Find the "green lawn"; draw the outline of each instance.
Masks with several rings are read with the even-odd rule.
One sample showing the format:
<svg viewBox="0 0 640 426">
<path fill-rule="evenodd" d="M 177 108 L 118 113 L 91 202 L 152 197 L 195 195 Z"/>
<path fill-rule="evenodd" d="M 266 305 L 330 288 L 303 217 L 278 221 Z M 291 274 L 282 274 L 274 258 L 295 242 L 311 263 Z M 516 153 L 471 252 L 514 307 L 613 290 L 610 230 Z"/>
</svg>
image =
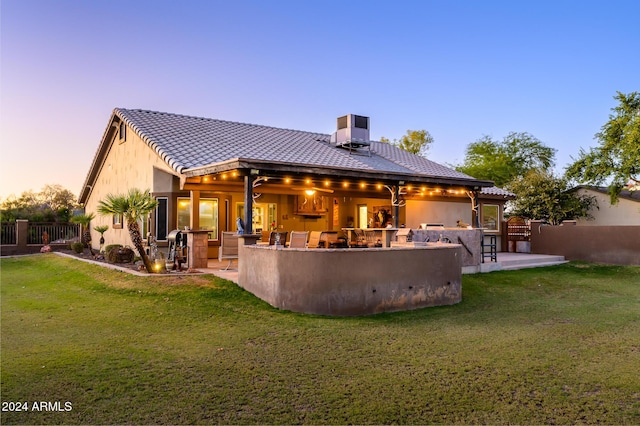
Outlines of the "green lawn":
<svg viewBox="0 0 640 426">
<path fill-rule="evenodd" d="M 230 282 L 206 275 L 176 278 L 138 277 L 50 254 L 1 260 L 1 374 L 2 424 L 212 424 L 381 424 L 398 423 L 587 424 L 640 424 L 640 268 L 573 263 L 555 267 L 463 276 L 463 303 L 453 306 L 356 318 L 331 318 L 278 311 Z M 28 402 L 27 412 L 5 411 L 11 402 Z M 33 411 L 33 402 L 47 401 L 55 411 Z"/>
</svg>

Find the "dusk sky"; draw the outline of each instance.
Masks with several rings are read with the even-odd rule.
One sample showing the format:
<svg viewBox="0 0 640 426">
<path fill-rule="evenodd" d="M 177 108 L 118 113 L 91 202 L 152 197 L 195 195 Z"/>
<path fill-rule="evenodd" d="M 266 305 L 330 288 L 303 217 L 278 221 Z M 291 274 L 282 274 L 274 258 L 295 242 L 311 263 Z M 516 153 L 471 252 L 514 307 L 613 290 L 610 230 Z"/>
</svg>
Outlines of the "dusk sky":
<svg viewBox="0 0 640 426">
<path fill-rule="evenodd" d="M 78 195 L 114 107 L 152 110 L 332 134 L 339 116 L 349 113 L 370 116 L 372 140 L 400 138 L 408 129 L 427 129 L 435 139 L 428 158 L 444 164 L 462 163 L 466 146 L 486 134 L 500 140 L 511 131 L 530 132 L 548 146 L 555 148 L 558 174 L 582 148 L 595 147 L 594 135 L 608 119 L 616 92 L 640 91 L 640 0 L 615 0 L 405 1 L 277 1 L 203 1 L 1 0 L 0 199 L 30 189 L 38 192 L 45 184 L 59 184 Z"/>
</svg>

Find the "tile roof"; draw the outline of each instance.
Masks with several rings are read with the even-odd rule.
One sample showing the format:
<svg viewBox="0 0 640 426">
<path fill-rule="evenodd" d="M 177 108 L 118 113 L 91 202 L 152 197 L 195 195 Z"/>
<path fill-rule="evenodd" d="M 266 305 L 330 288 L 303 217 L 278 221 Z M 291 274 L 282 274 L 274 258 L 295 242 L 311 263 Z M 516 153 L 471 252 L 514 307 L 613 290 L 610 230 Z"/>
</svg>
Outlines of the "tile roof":
<svg viewBox="0 0 640 426">
<path fill-rule="evenodd" d="M 308 166 L 335 168 L 343 170 L 353 170 L 365 173 L 389 173 L 427 178 L 448 178 L 464 181 L 477 182 L 486 187 L 487 181 L 477 181 L 469 176 L 422 157 L 408 153 L 388 143 L 371 141 L 371 156 L 350 154 L 348 150 L 338 148 L 329 142 L 332 135 L 259 125 L 151 111 L 116 108 L 113 113 L 124 121 L 177 172 L 183 173 L 191 169 L 209 166 L 235 159 L 243 159 Z"/>
<path fill-rule="evenodd" d="M 504 189 L 494 186 L 492 187 L 485 187 L 480 190 L 481 195 L 490 196 L 494 198 L 498 197 L 499 198 L 504 198 L 515 199 L 516 195 L 513 193 Z"/>
</svg>

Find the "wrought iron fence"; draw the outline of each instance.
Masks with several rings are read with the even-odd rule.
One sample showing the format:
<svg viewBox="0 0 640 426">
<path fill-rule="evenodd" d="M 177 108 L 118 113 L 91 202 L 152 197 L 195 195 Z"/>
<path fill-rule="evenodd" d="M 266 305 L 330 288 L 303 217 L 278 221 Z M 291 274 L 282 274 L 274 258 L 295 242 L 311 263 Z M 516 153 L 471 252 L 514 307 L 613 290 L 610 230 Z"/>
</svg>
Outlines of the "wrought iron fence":
<svg viewBox="0 0 640 426">
<path fill-rule="evenodd" d="M 69 223 L 54 223 L 30 222 L 28 225 L 28 231 L 27 244 L 44 244 L 44 233 L 47 233 L 49 243 L 62 243 L 80 237 L 81 228 L 79 224 Z"/>
<path fill-rule="evenodd" d="M 8 222 L 2 222 L 0 229 L 0 244 L 5 245 L 17 245 L 16 234 L 16 224 Z"/>
</svg>

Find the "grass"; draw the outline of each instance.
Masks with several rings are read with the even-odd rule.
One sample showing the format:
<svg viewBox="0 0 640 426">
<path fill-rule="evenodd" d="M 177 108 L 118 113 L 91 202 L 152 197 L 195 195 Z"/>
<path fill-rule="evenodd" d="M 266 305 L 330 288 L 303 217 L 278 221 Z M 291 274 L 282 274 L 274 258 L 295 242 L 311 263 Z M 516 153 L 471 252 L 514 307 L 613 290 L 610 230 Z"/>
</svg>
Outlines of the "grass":
<svg viewBox="0 0 640 426">
<path fill-rule="evenodd" d="M 640 416 L 640 268 L 573 263 L 554 267 L 463 276 L 463 302 L 454 306 L 355 318 L 331 318 L 278 311 L 230 282 L 209 276 L 165 278 L 138 277 L 50 254 L 1 260 L 1 402 L 29 402 L 29 412 L 2 411 L 1 424 L 347 424 L 433 423 L 462 424 L 639 424 Z M 71 411 L 31 411 L 35 401 L 71 402 Z"/>
</svg>

